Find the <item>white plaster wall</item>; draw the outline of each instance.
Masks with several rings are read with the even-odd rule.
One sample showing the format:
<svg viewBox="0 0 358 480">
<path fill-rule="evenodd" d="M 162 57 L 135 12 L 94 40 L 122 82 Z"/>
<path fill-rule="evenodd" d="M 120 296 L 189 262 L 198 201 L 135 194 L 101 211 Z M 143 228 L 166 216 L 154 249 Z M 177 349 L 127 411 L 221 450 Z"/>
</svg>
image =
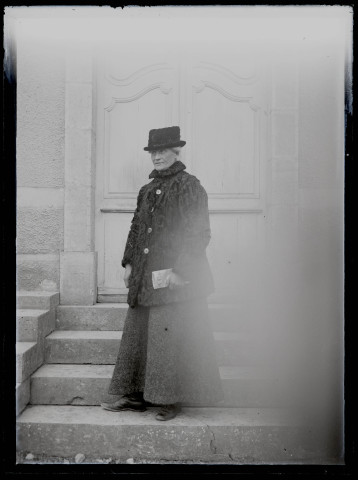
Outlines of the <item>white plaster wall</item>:
<svg viewBox="0 0 358 480">
<path fill-rule="evenodd" d="M 59 290 L 60 253 L 64 244 L 64 165 L 65 143 L 65 63 L 63 51 L 49 39 L 45 42 L 28 35 L 29 29 L 22 30 L 20 21 L 16 37 L 17 49 L 17 254 L 18 267 L 17 272 L 18 290 Z"/>
</svg>

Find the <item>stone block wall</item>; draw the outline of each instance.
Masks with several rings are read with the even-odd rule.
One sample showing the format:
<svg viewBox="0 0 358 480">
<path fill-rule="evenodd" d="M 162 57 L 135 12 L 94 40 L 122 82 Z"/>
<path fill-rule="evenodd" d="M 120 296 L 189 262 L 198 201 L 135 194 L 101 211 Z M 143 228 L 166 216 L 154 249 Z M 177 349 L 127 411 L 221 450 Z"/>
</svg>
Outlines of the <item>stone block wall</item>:
<svg viewBox="0 0 358 480">
<path fill-rule="evenodd" d="M 66 143 L 65 166 L 64 226 L 65 230 L 64 247 L 60 260 L 61 270 L 60 293 L 60 304 L 70 304 L 91 305 L 97 302 L 97 255 L 95 251 L 95 191 L 96 149 L 95 145 L 96 107 L 96 96 L 92 52 L 85 46 L 77 45 L 66 53 L 66 96 L 65 131 Z"/>
<path fill-rule="evenodd" d="M 16 38 L 17 46 L 17 288 L 22 291 L 34 291 L 39 290 L 60 291 L 60 303 L 65 304 L 76 304 L 89 305 L 96 303 L 97 285 L 97 260 L 94 243 L 95 153 L 95 94 L 91 53 L 88 49 L 88 45 L 70 44 L 65 37 L 54 39 L 44 31 L 36 32 L 36 26 L 28 19 L 19 23 Z"/>
<path fill-rule="evenodd" d="M 45 290 L 58 291 L 60 286 L 60 253 L 64 244 L 64 168 L 65 146 L 65 64 L 63 52 L 50 42 L 44 42 L 23 34 L 20 27 L 17 37 L 17 193 L 17 280 L 19 290 Z"/>
</svg>

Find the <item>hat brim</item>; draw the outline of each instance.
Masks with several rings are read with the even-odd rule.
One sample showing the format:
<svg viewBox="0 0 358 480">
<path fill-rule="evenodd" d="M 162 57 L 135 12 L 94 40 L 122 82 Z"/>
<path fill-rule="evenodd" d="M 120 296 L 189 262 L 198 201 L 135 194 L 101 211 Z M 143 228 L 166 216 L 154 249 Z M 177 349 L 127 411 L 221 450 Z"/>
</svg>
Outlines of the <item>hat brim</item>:
<svg viewBox="0 0 358 480">
<path fill-rule="evenodd" d="M 186 141 L 181 140 L 179 141 L 174 143 L 162 145 L 153 146 L 155 145 L 148 147 L 150 146 L 144 147 L 145 152 L 146 151 L 150 151 L 161 150 L 169 148 L 182 147 L 186 144 Z"/>
</svg>

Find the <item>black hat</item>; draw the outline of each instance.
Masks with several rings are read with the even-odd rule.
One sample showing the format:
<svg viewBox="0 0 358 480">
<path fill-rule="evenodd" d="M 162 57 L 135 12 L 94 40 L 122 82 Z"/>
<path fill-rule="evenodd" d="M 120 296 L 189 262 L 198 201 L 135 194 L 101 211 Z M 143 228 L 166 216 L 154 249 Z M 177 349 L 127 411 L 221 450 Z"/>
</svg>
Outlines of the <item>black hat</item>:
<svg viewBox="0 0 358 480">
<path fill-rule="evenodd" d="M 148 146 L 143 149 L 147 151 L 163 149 L 168 148 L 181 147 L 185 145 L 187 141 L 180 140 L 180 126 L 173 126 L 159 129 L 153 129 L 149 131 L 149 135 Z"/>
</svg>

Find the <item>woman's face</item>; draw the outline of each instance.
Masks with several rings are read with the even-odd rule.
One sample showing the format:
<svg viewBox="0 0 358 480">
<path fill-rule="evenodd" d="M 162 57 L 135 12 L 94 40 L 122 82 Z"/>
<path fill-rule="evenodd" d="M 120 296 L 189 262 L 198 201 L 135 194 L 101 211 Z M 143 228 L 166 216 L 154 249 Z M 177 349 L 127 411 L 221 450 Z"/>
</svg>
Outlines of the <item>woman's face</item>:
<svg viewBox="0 0 358 480">
<path fill-rule="evenodd" d="M 156 170 L 161 171 L 159 170 L 164 170 L 168 168 L 176 161 L 177 157 L 177 153 L 175 152 L 171 149 L 161 149 L 163 150 L 159 150 L 151 151 L 151 158 L 154 166 Z"/>
</svg>

